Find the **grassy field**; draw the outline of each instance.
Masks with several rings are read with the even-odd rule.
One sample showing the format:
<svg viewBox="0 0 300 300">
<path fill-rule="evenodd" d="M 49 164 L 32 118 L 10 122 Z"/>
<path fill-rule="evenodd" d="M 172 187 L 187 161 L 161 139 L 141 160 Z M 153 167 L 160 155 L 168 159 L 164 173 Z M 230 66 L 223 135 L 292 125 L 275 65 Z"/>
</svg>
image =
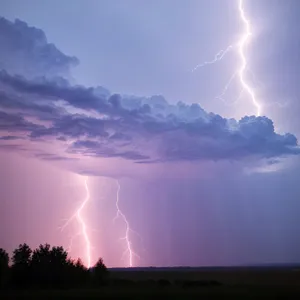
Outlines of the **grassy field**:
<svg viewBox="0 0 300 300">
<path fill-rule="evenodd" d="M 166 279 L 171 281 L 180 280 L 213 280 L 218 281 L 226 285 L 273 285 L 288 286 L 286 285 L 295 286 L 300 285 L 300 268 L 255 268 L 257 267 L 249 268 L 235 267 L 237 268 L 179 268 L 153 269 L 149 268 L 145 270 L 141 270 L 137 269 L 133 271 L 120 270 L 120 271 L 111 271 L 111 278 L 121 278 L 135 280 L 140 280 L 155 279 L 153 280 Z"/>
<path fill-rule="evenodd" d="M 245 299 L 297 299 L 300 295 L 300 271 L 293 269 L 226 269 L 204 270 L 199 269 L 179 270 L 165 270 L 157 271 L 149 269 L 150 270 L 118 271 L 111 271 L 112 285 L 97 289 L 61 290 L 42 291 L 36 290 L 0 292 L 0 299 L 108 299 L 217 299 Z M 200 286 L 184 287 L 177 283 L 183 281 L 190 281 L 207 282 L 211 280 L 222 284 L 219 286 Z M 158 285 L 158 281 L 162 280 L 169 283 L 167 286 Z M 119 284 L 123 280 L 123 284 Z"/>
<path fill-rule="evenodd" d="M 254 286 L 250 287 L 242 286 L 224 286 L 226 287 L 210 288 L 198 288 L 191 290 L 184 291 L 175 287 L 170 287 L 163 289 L 127 288 L 107 288 L 96 290 L 79 290 L 57 291 L 30 291 L 18 292 L 14 291 L 7 293 L 3 293 L 0 295 L 0 299 L 183 299 L 224 299 L 249 299 L 299 299 L 300 291 L 300 287 L 270 287 L 272 286 L 258 287 Z"/>
</svg>

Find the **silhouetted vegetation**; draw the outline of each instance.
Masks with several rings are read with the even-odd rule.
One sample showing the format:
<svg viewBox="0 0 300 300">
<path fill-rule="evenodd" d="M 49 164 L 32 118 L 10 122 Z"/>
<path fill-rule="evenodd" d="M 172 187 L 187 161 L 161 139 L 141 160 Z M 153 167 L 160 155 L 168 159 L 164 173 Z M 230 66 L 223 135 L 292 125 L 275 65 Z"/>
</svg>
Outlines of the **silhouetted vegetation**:
<svg viewBox="0 0 300 300">
<path fill-rule="evenodd" d="M 51 247 L 49 244 L 41 245 L 37 249 L 33 250 L 26 244 L 20 244 L 13 252 L 10 266 L 9 256 L 7 252 L 0 248 L 0 288 L 11 288 L 15 289 L 32 288 L 46 289 L 55 288 L 61 289 L 66 288 L 89 287 L 96 287 L 107 284 L 108 276 L 108 271 L 101 257 L 93 268 L 89 269 L 85 267 L 80 259 L 75 261 L 68 257 L 68 253 L 61 247 Z"/>
<path fill-rule="evenodd" d="M 7 252 L 4 249 L 0 248 L 0 288 L 2 288 L 7 285 L 8 281 L 9 269 L 9 256 Z"/>
<path fill-rule="evenodd" d="M 20 244 L 13 252 L 10 260 L 7 252 L 0 248 L 0 299 L 70 299 L 74 298 L 91 299 L 99 298 L 104 299 L 120 299 L 124 298 L 139 299 L 151 299 L 163 296 L 164 299 L 190 299 L 203 298 L 218 299 L 224 295 L 231 299 L 245 299 L 248 295 L 252 299 L 257 299 L 261 296 L 272 295 L 281 295 L 283 300 L 292 295 L 300 294 L 300 279 L 298 269 L 276 270 L 251 270 L 247 269 L 233 270 L 202 270 L 198 268 L 183 269 L 177 268 L 162 270 L 151 268 L 144 270 L 114 270 L 108 271 L 101 257 L 91 269 L 86 268 L 80 259 L 72 260 L 62 247 L 52 247 L 48 244 L 41 245 L 36 249 L 32 250 L 27 244 Z M 217 280 L 206 280 L 213 278 Z M 265 283 L 266 288 L 262 290 Z"/>
<path fill-rule="evenodd" d="M 102 258 L 100 258 L 96 264 L 93 269 L 93 276 L 94 284 L 99 286 L 107 284 L 108 276 L 108 271 L 104 263 Z"/>
<path fill-rule="evenodd" d="M 9 256 L 7 252 L 0 248 L 0 285 L 1 289 L 22 289 L 26 288 L 35 289 L 50 289 L 99 288 L 105 286 L 110 286 L 118 288 L 127 287 L 155 288 L 164 289 L 173 286 L 187 287 L 206 286 L 212 284 L 209 282 L 190 282 L 192 281 L 178 283 L 164 278 L 155 280 L 151 279 L 143 280 L 135 280 L 123 278 L 109 278 L 109 272 L 101 257 L 91 269 L 86 268 L 80 259 L 73 260 L 69 257 L 67 252 L 61 247 L 52 247 L 48 244 L 40 245 L 37 249 L 33 250 L 25 243 L 19 245 L 13 252 L 10 266 Z"/>
</svg>

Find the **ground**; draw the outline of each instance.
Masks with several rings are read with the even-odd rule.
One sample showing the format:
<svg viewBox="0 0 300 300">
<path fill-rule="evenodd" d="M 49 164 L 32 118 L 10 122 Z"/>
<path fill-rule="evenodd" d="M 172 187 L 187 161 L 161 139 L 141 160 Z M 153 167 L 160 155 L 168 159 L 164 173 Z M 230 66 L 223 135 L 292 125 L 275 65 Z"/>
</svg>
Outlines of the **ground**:
<svg viewBox="0 0 300 300">
<path fill-rule="evenodd" d="M 297 299 L 300 295 L 300 270 L 296 268 L 254 268 L 194 269 L 175 269 L 159 270 L 151 269 L 127 271 L 125 270 L 115 271 L 111 271 L 111 278 L 118 286 L 109 286 L 98 289 L 59 290 L 43 291 L 36 290 L 0 292 L 0 299 L 91 299 L 199 299 L 220 299 L 226 297 L 226 299 Z M 184 288 L 177 281 L 190 281 L 222 283 L 221 285 L 188 287 Z M 157 284 L 157 282 L 169 283 L 167 285 L 161 284 Z"/>
</svg>

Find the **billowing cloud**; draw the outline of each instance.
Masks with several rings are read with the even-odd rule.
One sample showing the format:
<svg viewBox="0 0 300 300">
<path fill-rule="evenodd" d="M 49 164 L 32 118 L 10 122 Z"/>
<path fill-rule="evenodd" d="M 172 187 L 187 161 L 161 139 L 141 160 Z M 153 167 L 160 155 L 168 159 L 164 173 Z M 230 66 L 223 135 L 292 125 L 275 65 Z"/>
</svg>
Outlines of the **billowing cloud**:
<svg viewBox="0 0 300 300">
<path fill-rule="evenodd" d="M 78 59 L 64 54 L 56 48 L 56 46 L 48 42 L 46 36 L 42 30 L 29 26 L 24 22 L 16 19 L 14 23 L 4 18 L 0 18 L 0 69 L 8 70 L 10 73 L 24 75 L 28 77 L 43 76 L 55 76 L 69 73 L 69 68 L 78 64 Z"/>
<path fill-rule="evenodd" d="M 295 136 L 290 134 L 282 135 L 275 133 L 272 121 L 266 117 L 245 117 L 238 121 L 231 119 L 225 119 L 218 115 L 205 112 L 198 104 L 186 105 L 180 103 L 173 105 L 169 104 L 161 97 L 156 97 L 156 101 L 151 102 L 151 99 L 137 99 L 133 97 L 134 106 L 127 108 L 130 98 L 113 95 L 107 98 L 96 95 L 93 88 L 78 87 L 67 84 L 59 84 L 55 81 L 32 81 L 2 72 L 0 76 L 0 82 L 3 90 L 2 94 L 9 94 L 1 104 L 3 108 L 19 106 L 21 112 L 28 110 L 38 119 L 44 119 L 44 112 L 53 113 L 53 118 L 48 116 L 49 126 L 39 126 L 22 121 L 11 122 L 9 130 L 15 131 L 21 129 L 28 132 L 28 138 L 40 138 L 71 139 L 73 142 L 68 151 L 79 153 L 86 156 L 101 157 L 119 157 L 136 161 L 155 162 L 190 160 L 240 160 L 249 157 L 269 158 L 300 153 Z M 80 108 L 88 114 L 73 113 L 69 110 L 59 109 L 58 102 L 63 102 L 74 108 Z M 93 111 L 97 114 L 93 117 L 88 115 L 89 111 Z M 18 98 L 21 94 L 23 98 L 23 102 Z M 31 103 L 28 99 L 34 99 Z M 5 114 L 7 118 L 11 115 Z"/>
<path fill-rule="evenodd" d="M 35 130 L 39 130 L 44 127 L 26 120 L 21 116 L 17 114 L 5 113 L 7 112 L 0 111 L 0 130 L 4 132 L 12 132 L 16 133 L 25 132 L 34 132 Z"/>
<path fill-rule="evenodd" d="M 0 129 L 2 134 L 1 143 L 11 147 L 18 136 L 28 146 L 28 141 L 41 144 L 51 142 L 52 149 L 34 156 L 45 160 L 62 161 L 84 158 L 117 158 L 142 164 L 160 164 L 168 162 L 221 161 L 244 161 L 253 159 L 269 159 L 275 162 L 278 157 L 300 154 L 296 137 L 291 134 L 280 135 L 275 132 L 272 120 L 265 117 L 245 116 L 241 120 L 227 119 L 215 114 L 204 111 L 199 104 L 186 104 L 182 102 L 175 104 L 168 103 L 164 97 L 157 95 L 149 98 L 114 94 L 102 87 L 87 87 L 71 84 L 64 78 L 59 76 L 51 77 L 46 75 L 29 79 L 23 71 L 16 75 L 17 70 L 0 70 Z M 48 44 L 44 33 L 19 21 L 12 23 L 5 20 L 0 20 L 0 29 L 19 33 L 7 35 L 4 48 L 8 49 L 13 38 L 19 41 L 21 49 L 28 49 L 24 53 L 30 57 L 28 64 L 37 70 L 37 74 L 43 75 L 43 67 L 49 64 L 59 74 L 61 69 L 67 68 L 77 60 L 64 55 L 54 46 Z M 15 52 L 11 51 L 11 60 L 15 56 L 20 59 Z"/>
</svg>

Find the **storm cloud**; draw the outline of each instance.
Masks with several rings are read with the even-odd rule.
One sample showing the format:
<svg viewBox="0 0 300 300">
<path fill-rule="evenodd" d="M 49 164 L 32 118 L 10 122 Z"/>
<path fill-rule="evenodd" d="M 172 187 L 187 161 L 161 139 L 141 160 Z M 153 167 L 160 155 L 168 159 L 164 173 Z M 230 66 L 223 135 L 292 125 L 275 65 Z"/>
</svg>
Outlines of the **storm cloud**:
<svg viewBox="0 0 300 300">
<path fill-rule="evenodd" d="M 221 160 L 225 159 L 238 160 L 253 156 L 268 158 L 299 153 L 296 137 L 291 134 L 280 135 L 275 133 L 272 120 L 264 117 L 247 116 L 238 121 L 233 119 L 227 119 L 215 114 L 205 112 L 198 104 L 186 105 L 180 103 L 173 105 L 167 103 L 164 99 L 159 99 L 162 103 L 157 110 L 157 100 L 153 105 L 149 99 L 141 99 L 137 102 L 134 96 L 135 108 L 130 109 L 123 107 L 131 101 L 129 97 L 123 98 L 119 95 L 111 96 L 106 99 L 96 95 L 93 88 L 75 87 L 69 84 L 61 86 L 55 82 L 49 81 L 37 82 L 24 79 L 1 72 L 0 81 L 3 90 L 2 95 L 1 107 L 4 109 L 10 106 L 22 110 L 29 110 L 37 119 L 43 119 L 45 112 L 53 113 L 53 117 L 47 119 L 52 122 L 48 127 L 31 125 L 27 122 L 10 122 L 5 128 L 15 131 L 21 129 L 28 131 L 30 138 L 44 137 L 67 138 L 77 139 L 72 147 L 83 154 L 104 157 L 121 157 L 134 160 L 176 161 L 181 160 Z M 75 108 L 79 108 L 87 111 L 94 110 L 98 115 L 94 116 L 62 110 L 56 105 L 60 100 Z M 24 98 L 23 102 L 19 99 L 20 95 Z M 6 119 L 11 115 L 5 113 Z M 27 99 L 35 99 L 32 103 Z M 8 92 L 10 97 L 4 97 Z"/>
<path fill-rule="evenodd" d="M 17 19 L 13 22 L 0 17 L 0 69 L 4 69 L 7 70 L 13 74 L 20 74 L 28 77 L 43 76 L 55 76 L 59 74 L 68 74 L 72 66 L 76 66 L 79 63 L 78 58 L 66 55 L 57 49 L 55 45 L 48 42 L 45 33 L 41 30 L 34 27 L 30 27 L 27 23 Z"/>
<path fill-rule="evenodd" d="M 54 45 L 48 44 L 44 33 L 40 30 L 30 27 L 25 23 L 17 20 L 13 23 L 0 18 L 0 28 L 3 33 L 1 40 L 4 46 L 2 50 L 7 55 L 10 48 L 10 61 L 20 61 L 19 52 L 12 45 L 18 45 L 18 49 L 24 49 L 21 60 L 28 61 L 28 66 L 22 67 L 26 72 L 20 71 L 0 61 L 0 107 L 2 143 L 12 141 L 18 137 L 18 132 L 22 132 L 22 138 L 43 142 L 50 140 L 60 145 L 67 143 L 64 159 L 71 154 L 94 157 L 119 158 L 140 163 L 157 163 L 187 161 L 216 161 L 225 160 L 242 161 L 250 158 L 267 159 L 300 154 L 296 137 L 291 134 L 280 135 L 275 132 L 272 120 L 266 117 L 245 116 L 239 120 L 224 118 L 217 114 L 207 112 L 198 104 L 188 104 L 181 102 L 172 105 L 162 96 L 142 97 L 115 94 L 102 87 L 87 87 L 80 85 L 73 85 L 65 78 L 60 76 L 60 72 L 77 63 L 77 59 L 61 53 Z M 35 78 L 27 77 L 27 72 L 31 67 L 37 71 Z M 61 157 L 53 153 L 46 157 L 38 156 L 45 159 Z M 48 75 L 49 65 L 56 76 L 50 78 Z M 14 138 L 9 138 L 7 132 L 13 132 Z"/>
</svg>

